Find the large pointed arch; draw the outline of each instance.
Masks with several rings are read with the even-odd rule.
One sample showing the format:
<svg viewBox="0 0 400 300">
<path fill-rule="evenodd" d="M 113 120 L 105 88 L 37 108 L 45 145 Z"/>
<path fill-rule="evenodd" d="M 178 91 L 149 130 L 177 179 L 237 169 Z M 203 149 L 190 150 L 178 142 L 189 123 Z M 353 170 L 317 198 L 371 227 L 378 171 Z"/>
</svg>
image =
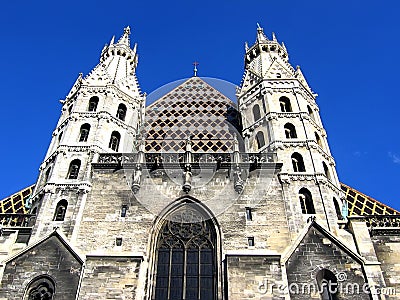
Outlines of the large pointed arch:
<svg viewBox="0 0 400 300">
<path fill-rule="evenodd" d="M 150 257 L 149 276 L 150 283 L 149 287 L 150 299 L 216 299 L 220 298 L 222 287 L 222 281 L 220 235 L 219 227 L 213 214 L 203 203 L 190 196 L 185 196 L 176 200 L 163 211 L 155 220 L 150 241 L 151 253 Z"/>
</svg>

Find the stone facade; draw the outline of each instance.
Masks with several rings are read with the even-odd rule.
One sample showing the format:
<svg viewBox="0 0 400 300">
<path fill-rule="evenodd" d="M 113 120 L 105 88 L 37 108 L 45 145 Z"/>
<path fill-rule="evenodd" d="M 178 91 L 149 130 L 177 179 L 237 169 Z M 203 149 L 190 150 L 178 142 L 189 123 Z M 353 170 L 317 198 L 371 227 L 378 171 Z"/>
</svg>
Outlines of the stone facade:
<svg viewBox="0 0 400 300">
<path fill-rule="evenodd" d="M 399 218 L 391 216 L 379 221 L 379 227 L 369 217 L 348 217 L 347 208 L 316 102 L 316 95 L 309 86 L 300 68 L 293 68 L 289 63 L 286 47 L 273 36 L 271 40 L 258 27 L 256 44 L 246 48 L 244 79 L 236 92 L 237 105 L 204 80 L 195 76 L 185 81 L 149 106 L 145 107 L 146 95 L 141 92 L 136 77 L 137 56 L 136 47 L 130 48 L 130 29 L 126 28 L 118 43 L 113 40 L 102 50 L 99 64 L 85 77 L 79 76 L 65 100 L 61 101 L 63 108 L 32 195 L 27 203 L 37 223 L 4 228 L 0 241 L 3 260 L 1 278 L 0 299 L 318 299 L 397 299 L 393 290 L 400 294 L 399 247 Z M 336 292 L 326 288 L 332 285 L 340 288 Z"/>
</svg>

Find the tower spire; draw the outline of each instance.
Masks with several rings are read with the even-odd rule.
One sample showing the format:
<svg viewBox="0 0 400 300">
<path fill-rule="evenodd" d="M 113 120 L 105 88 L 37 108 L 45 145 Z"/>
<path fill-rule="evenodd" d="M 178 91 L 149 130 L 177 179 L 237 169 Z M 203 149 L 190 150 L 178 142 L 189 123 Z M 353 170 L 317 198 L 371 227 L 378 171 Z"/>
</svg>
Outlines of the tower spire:
<svg viewBox="0 0 400 300">
<path fill-rule="evenodd" d="M 120 39 L 119 39 L 117 44 L 122 44 L 127 46 L 130 47 L 130 32 L 131 34 L 130 26 L 126 26 L 128 27 L 124 28 L 124 32 Z"/>
<path fill-rule="evenodd" d="M 257 23 L 257 42 L 268 40 L 268 39 L 265 35 L 263 31 L 263 28 L 259 25 L 261 24 Z"/>
</svg>

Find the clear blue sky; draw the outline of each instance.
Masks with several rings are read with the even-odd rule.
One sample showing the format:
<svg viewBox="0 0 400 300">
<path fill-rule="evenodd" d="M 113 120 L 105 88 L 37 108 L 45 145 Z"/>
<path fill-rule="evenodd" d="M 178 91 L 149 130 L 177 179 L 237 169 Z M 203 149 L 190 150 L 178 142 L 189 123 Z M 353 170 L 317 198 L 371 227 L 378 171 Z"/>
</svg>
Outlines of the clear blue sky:
<svg viewBox="0 0 400 300">
<path fill-rule="evenodd" d="M 399 181 L 400 175 L 400 142 L 397 121 L 400 104 L 398 90 L 400 39 L 400 3 L 395 1 L 268 1 L 139 1 L 75 1 L 4 1 L 0 11 L 0 33 L 1 39 L 0 58 L 1 111 L 0 126 L 2 165 L 0 199 L 34 182 L 58 118 L 61 106 L 58 100 L 65 97 L 79 72 L 86 74 L 98 63 L 100 51 L 113 35 L 120 36 L 125 26 L 130 25 L 132 29 L 132 40 L 138 42 L 139 62 L 137 73 L 142 90 L 149 93 L 163 84 L 192 75 L 192 61 L 199 60 L 199 75 L 221 78 L 239 85 L 243 71 L 244 41 L 255 42 L 256 22 L 261 24 L 269 37 L 274 30 L 279 41 L 284 41 L 288 49 L 292 65 L 300 65 L 312 89 L 319 94 L 318 103 L 341 181 L 395 208 L 400 209 Z"/>
</svg>

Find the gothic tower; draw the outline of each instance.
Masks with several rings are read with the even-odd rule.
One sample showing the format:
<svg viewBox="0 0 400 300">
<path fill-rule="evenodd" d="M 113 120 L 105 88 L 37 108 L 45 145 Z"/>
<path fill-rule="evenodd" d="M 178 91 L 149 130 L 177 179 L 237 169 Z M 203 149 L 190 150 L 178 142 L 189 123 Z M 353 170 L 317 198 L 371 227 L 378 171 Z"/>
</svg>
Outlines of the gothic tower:
<svg viewBox="0 0 400 300">
<path fill-rule="evenodd" d="M 309 216 L 315 216 L 330 230 L 337 229 L 337 220 L 342 218 L 341 211 L 343 206 L 341 198 L 342 194 L 335 168 L 335 162 L 331 155 L 322 123 L 319 114 L 319 110 L 315 100 L 317 96 L 310 88 L 299 66 L 295 70 L 289 63 L 288 52 L 283 42 L 279 43 L 273 32 L 271 41 L 266 37 L 262 28 L 258 26 L 256 42 L 252 47 L 245 46 L 245 71 L 242 84 L 237 93 L 239 110 L 242 116 L 243 134 L 247 151 L 276 152 L 278 160 L 284 163 L 279 176 L 282 187 L 282 192 L 287 204 L 287 212 L 290 230 L 296 232 L 303 227 Z"/>
<path fill-rule="evenodd" d="M 87 193 L 91 188 L 91 163 L 97 160 L 98 153 L 113 152 L 132 152 L 136 135 L 144 117 L 145 94 L 141 94 L 136 75 L 136 69 L 138 61 L 137 44 L 131 50 L 130 43 L 130 28 L 127 27 L 118 42 L 114 43 L 114 37 L 102 50 L 99 63 L 84 79 L 81 73 L 66 98 L 60 101 L 62 105 L 62 111 L 45 158 L 40 168 L 40 173 L 31 202 L 31 211 L 38 215 L 33 234 L 42 235 L 55 227 L 60 226 L 64 234 L 73 240 L 73 232 L 78 228 Z"/>
</svg>

